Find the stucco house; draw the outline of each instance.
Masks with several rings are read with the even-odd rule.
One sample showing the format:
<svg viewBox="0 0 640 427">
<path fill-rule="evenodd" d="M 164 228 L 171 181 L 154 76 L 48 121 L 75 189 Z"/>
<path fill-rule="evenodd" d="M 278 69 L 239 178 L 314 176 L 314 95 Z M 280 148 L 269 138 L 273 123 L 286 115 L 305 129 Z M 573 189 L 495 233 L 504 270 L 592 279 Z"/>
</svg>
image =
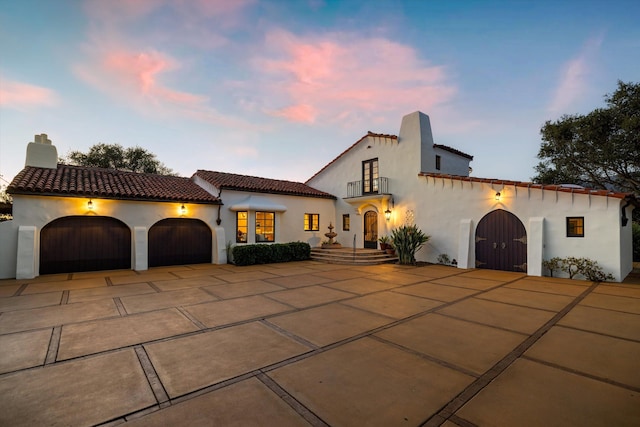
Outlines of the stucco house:
<svg viewBox="0 0 640 427">
<path fill-rule="evenodd" d="M 435 262 L 444 254 L 460 268 L 484 268 L 526 272 L 530 275 L 544 275 L 542 261 L 554 257 L 576 256 L 594 259 L 619 282 L 632 270 L 631 212 L 639 203 L 631 194 L 566 186 L 552 186 L 470 176 L 471 155 L 434 142 L 429 117 L 419 111 L 403 117 L 399 135 L 367 133 L 304 183 L 202 170 L 198 170 L 190 179 L 58 165 L 54 148 L 44 135 L 28 145 L 26 166 L 7 188 L 14 198 L 14 220 L 0 224 L 0 278 L 27 278 L 60 270 L 127 268 L 143 270 L 150 266 L 201 262 L 226 263 L 226 246 L 259 243 L 302 241 L 318 247 L 330 223 L 334 224 L 340 242 L 360 248 L 377 248 L 378 238 L 405 224 L 415 224 L 432 237 L 416 257 L 420 261 Z M 87 249 L 70 250 L 65 244 L 52 242 L 77 241 L 76 247 L 89 248 L 107 228 L 120 236 L 113 252 L 118 254 L 119 264 L 104 261 L 114 258 L 97 252 L 90 255 L 105 263 L 72 264 L 80 256 L 86 258 Z M 70 265 L 53 258 L 51 253 L 66 254 Z"/>
</svg>

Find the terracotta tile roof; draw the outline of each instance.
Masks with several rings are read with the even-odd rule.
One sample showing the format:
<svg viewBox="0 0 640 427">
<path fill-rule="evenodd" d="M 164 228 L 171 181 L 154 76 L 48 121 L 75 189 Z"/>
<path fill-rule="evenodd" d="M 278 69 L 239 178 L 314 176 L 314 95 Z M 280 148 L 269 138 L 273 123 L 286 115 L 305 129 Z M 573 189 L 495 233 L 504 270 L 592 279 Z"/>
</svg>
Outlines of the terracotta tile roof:
<svg viewBox="0 0 640 427">
<path fill-rule="evenodd" d="M 466 158 L 470 160 L 473 160 L 473 156 L 451 147 L 443 145 L 438 144 L 434 144 L 433 146 L 434 148 L 438 148 L 449 152 Z"/>
<path fill-rule="evenodd" d="M 336 199 L 336 197 L 330 194 L 311 187 L 303 183 L 297 182 L 273 179 L 242 175 L 212 171 L 202 170 L 198 170 L 195 175 L 203 179 L 212 185 L 219 189 L 224 189 L 262 193 L 291 195 L 296 196 L 314 197 L 321 198 Z"/>
<path fill-rule="evenodd" d="M 369 136 L 376 137 L 393 139 L 398 140 L 398 135 L 383 134 L 375 133 L 368 131 L 368 133 L 362 137 L 357 141 L 345 150 L 330 162 L 327 164 L 310 178 L 305 182 L 307 183 L 326 169 L 344 155 L 356 146 L 365 139 L 369 137 Z"/>
<path fill-rule="evenodd" d="M 595 189 L 576 186 L 558 185 L 551 185 L 539 184 L 528 182 L 483 178 L 465 176 L 420 172 L 418 176 L 448 179 L 461 181 L 493 184 L 500 186 L 513 186 L 525 188 L 546 190 L 578 194 L 586 194 L 591 195 L 612 197 L 629 200 L 633 205 L 638 203 L 637 198 L 631 193 Z"/>
<path fill-rule="evenodd" d="M 27 166 L 15 177 L 7 189 L 10 194 L 61 196 L 84 197 L 92 196 L 98 198 L 156 201 L 175 201 L 212 204 L 220 204 L 219 199 L 204 190 L 188 178 L 151 174 L 138 173 L 99 168 L 74 166 L 59 164 L 57 169 L 51 169 Z"/>
</svg>

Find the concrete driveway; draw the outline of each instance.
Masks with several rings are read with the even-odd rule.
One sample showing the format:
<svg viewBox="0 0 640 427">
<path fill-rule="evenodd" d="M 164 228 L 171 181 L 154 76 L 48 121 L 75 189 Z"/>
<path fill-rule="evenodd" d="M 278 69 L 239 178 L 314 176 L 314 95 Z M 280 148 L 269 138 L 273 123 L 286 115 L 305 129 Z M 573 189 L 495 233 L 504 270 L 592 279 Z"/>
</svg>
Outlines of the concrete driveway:
<svg viewBox="0 0 640 427">
<path fill-rule="evenodd" d="M 157 268 L 144 272 L 120 271 L 47 276 L 28 281 L 0 280 L 0 425 L 178 425 L 287 426 L 291 425 L 378 426 L 640 426 L 640 286 L 631 284 L 599 284 L 561 279 L 528 277 L 517 273 L 458 269 L 442 266 L 403 267 L 395 265 L 357 267 L 304 262 L 245 267 L 202 265 Z"/>
</svg>

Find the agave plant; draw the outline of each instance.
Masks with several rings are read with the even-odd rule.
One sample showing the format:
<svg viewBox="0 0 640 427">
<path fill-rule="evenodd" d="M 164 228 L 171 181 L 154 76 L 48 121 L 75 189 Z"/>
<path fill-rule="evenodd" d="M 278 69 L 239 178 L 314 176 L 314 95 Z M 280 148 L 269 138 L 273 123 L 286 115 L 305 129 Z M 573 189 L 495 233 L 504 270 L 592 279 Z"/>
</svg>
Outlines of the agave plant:
<svg viewBox="0 0 640 427">
<path fill-rule="evenodd" d="M 415 253 L 429 240 L 430 236 L 426 235 L 415 225 L 408 226 L 406 225 L 393 230 L 391 231 L 391 241 L 399 258 L 399 263 L 407 265 L 410 264 L 416 264 Z"/>
</svg>

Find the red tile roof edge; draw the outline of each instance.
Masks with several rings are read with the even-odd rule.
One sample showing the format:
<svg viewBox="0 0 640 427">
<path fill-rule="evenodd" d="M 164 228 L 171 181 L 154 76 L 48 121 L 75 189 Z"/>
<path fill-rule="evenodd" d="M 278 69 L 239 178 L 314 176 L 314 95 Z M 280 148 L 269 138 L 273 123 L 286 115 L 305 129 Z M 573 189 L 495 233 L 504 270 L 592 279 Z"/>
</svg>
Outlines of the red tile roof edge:
<svg viewBox="0 0 640 427">
<path fill-rule="evenodd" d="M 306 184 L 322 172 L 344 155 L 356 146 L 366 138 L 370 136 L 377 137 L 393 139 L 397 140 L 399 136 L 395 135 L 374 133 L 368 130 L 367 134 L 362 137 L 349 147 L 328 163 L 317 172 L 304 183 Z"/>
<path fill-rule="evenodd" d="M 438 144 L 434 144 L 433 146 L 434 148 L 438 148 L 452 153 L 466 158 L 470 160 L 473 160 L 473 156 L 451 147 L 444 145 Z"/>
<path fill-rule="evenodd" d="M 246 175 L 215 171 L 202 170 L 198 170 L 194 175 L 204 180 L 218 189 L 224 189 L 237 191 L 252 192 L 266 194 L 275 194 L 306 197 L 323 198 L 336 200 L 336 196 L 314 188 L 304 183 L 293 181 L 268 178 Z"/>
<path fill-rule="evenodd" d="M 508 186 L 514 186 L 526 188 L 537 189 L 552 191 L 558 191 L 576 194 L 584 194 L 602 196 L 613 197 L 623 199 L 632 200 L 632 202 L 638 203 L 637 199 L 633 193 L 619 192 L 608 190 L 602 190 L 587 188 L 573 188 L 560 185 L 544 184 L 539 184 L 528 182 L 499 179 L 482 178 L 434 173 L 422 172 L 417 175 L 420 176 L 456 180 L 460 181 L 484 183 Z"/>
<path fill-rule="evenodd" d="M 89 197 L 122 200 L 152 201 L 159 202 L 186 202 L 204 204 L 221 204 L 220 200 L 196 184 L 188 178 L 164 175 L 139 173 L 110 169 L 75 166 L 60 164 L 56 169 L 42 168 L 27 166 L 13 179 L 7 190 L 10 194 L 27 195 L 77 197 Z"/>
</svg>

